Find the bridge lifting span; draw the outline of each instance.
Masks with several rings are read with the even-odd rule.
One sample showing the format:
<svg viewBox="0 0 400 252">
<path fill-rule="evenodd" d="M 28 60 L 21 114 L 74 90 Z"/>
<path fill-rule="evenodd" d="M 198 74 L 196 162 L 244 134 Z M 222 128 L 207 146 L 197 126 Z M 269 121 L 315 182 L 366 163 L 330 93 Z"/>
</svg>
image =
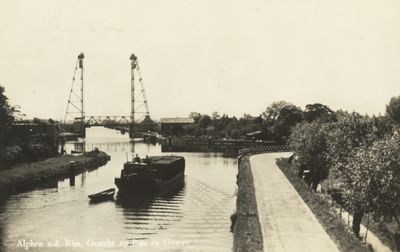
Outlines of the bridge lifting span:
<svg viewBox="0 0 400 252">
<path fill-rule="evenodd" d="M 113 126 L 126 125 L 130 125 L 131 123 L 130 119 L 129 121 L 129 116 L 85 116 L 85 125 L 88 126 L 104 126 L 108 125 Z"/>
</svg>

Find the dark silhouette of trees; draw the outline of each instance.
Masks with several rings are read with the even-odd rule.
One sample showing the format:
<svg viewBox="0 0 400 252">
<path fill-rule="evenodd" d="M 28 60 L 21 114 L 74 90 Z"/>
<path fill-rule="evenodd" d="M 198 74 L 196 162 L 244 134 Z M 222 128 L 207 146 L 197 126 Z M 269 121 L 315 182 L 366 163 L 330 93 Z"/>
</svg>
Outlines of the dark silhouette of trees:
<svg viewBox="0 0 400 252">
<path fill-rule="evenodd" d="M 284 101 L 276 101 L 278 102 L 274 102 L 267 107 L 266 109 L 262 114 L 267 123 L 269 123 L 273 124 L 276 120 L 279 115 L 279 113 L 281 110 L 283 108 L 288 105 L 292 105 L 294 104 Z"/>
<path fill-rule="evenodd" d="M 192 112 L 189 114 L 189 118 L 193 118 L 196 125 L 197 124 L 198 124 L 201 117 L 201 114 L 197 112 Z"/>
<path fill-rule="evenodd" d="M 19 111 L 17 108 L 12 106 L 8 103 L 8 99 L 5 95 L 5 88 L 2 86 L 0 86 L 0 128 L 2 131 L 4 127 L 8 124 L 10 124 L 14 122 L 15 116 L 14 118 L 14 113 L 20 112 Z"/>
<path fill-rule="evenodd" d="M 392 97 L 389 103 L 386 107 L 386 112 L 389 117 L 390 118 L 398 125 L 400 125 L 400 96 L 396 97 Z"/>
<path fill-rule="evenodd" d="M 306 107 L 303 113 L 303 117 L 307 122 L 311 122 L 315 120 L 317 120 L 323 123 L 330 122 L 336 122 L 337 120 L 335 113 L 328 107 L 324 105 L 318 103 L 314 103 L 316 104 L 310 104 L 306 105 Z"/>
<path fill-rule="evenodd" d="M 35 116 L 32 122 L 35 124 L 42 124 L 43 121 L 40 119 L 36 117 Z"/>
<path fill-rule="evenodd" d="M 302 110 L 291 103 L 284 101 L 280 101 L 272 103 L 268 106 L 266 110 L 262 114 L 265 120 L 264 122 L 266 130 L 265 131 L 272 133 L 270 136 L 272 140 L 274 140 L 279 143 L 283 143 L 287 139 L 290 134 L 290 129 L 297 123 L 302 121 Z"/>
<path fill-rule="evenodd" d="M 291 130 L 292 127 L 296 125 L 296 123 L 298 123 L 302 122 L 302 111 L 300 108 L 293 105 L 287 105 L 281 109 L 277 118 L 272 128 L 272 132 L 275 134 L 285 138 L 289 137 Z"/>
<path fill-rule="evenodd" d="M 211 117 L 214 122 L 215 119 L 215 121 L 219 119 L 220 119 L 221 116 L 219 115 L 217 111 L 215 111 L 213 112 Z"/>
<path fill-rule="evenodd" d="M 203 116 L 202 114 L 199 120 L 199 126 L 205 129 L 209 124 L 210 126 L 211 121 L 212 121 L 209 115 L 204 114 Z"/>
</svg>

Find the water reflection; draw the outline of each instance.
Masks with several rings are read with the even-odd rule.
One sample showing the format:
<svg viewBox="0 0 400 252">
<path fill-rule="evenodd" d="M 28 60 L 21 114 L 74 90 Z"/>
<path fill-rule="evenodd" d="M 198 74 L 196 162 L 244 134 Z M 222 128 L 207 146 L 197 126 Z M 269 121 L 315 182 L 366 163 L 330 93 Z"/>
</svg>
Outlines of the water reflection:
<svg viewBox="0 0 400 252">
<path fill-rule="evenodd" d="M 239 146 L 225 146 L 195 145 L 173 144 L 172 145 L 166 144 L 162 144 L 161 147 L 162 152 L 164 153 L 173 152 L 171 153 L 180 152 L 190 152 L 211 153 L 222 153 L 224 157 L 228 157 L 235 158 L 237 157 L 237 154 L 241 147 Z"/>
<path fill-rule="evenodd" d="M 158 241 L 161 245 L 142 247 L 141 251 L 230 251 L 232 246 L 232 235 L 229 230 L 230 224 L 230 216 L 235 208 L 235 200 L 233 196 L 236 184 L 237 164 L 235 148 L 219 148 L 196 146 L 184 148 L 176 146 L 167 147 L 159 143 L 147 143 L 140 139 L 129 139 L 127 134 L 123 135 L 113 130 L 94 127 L 88 129 L 86 138 L 66 143 L 67 153 L 74 151 L 89 151 L 97 148 L 111 155 L 111 159 L 105 166 L 78 174 L 74 178 L 75 182 L 73 186 L 70 179 L 60 180 L 32 191 L 13 195 L 0 209 L 0 240 L 3 244 L 0 251 L 27 251 L 23 248 L 19 249 L 16 246 L 19 240 L 36 241 L 45 243 L 59 241 L 62 246 L 58 251 L 69 251 L 74 250 L 65 246 L 66 240 L 77 241 L 83 245 L 78 251 L 94 251 L 94 248 L 86 245 L 87 240 L 112 240 L 117 243 L 130 241 L 129 246 L 133 246 L 131 240 Z M 87 196 L 114 187 L 114 178 L 119 176 L 124 162 L 137 152 L 140 156 L 170 154 L 184 156 L 186 161 L 185 182 L 176 184 L 159 193 L 150 195 L 143 191 L 127 197 L 117 193 L 114 200 L 91 204 Z M 162 242 L 167 239 L 174 240 L 188 240 L 190 245 L 182 247 L 169 247 Z M 114 251 L 118 249 L 97 246 L 96 251 Z M 54 251 L 54 248 L 41 248 L 40 251 Z"/>
<path fill-rule="evenodd" d="M 179 221 L 182 217 L 182 213 L 180 205 L 183 203 L 182 198 L 185 193 L 184 190 L 185 185 L 184 181 L 178 181 L 178 182 L 168 187 L 157 193 L 141 192 L 137 192 L 130 195 L 118 193 L 116 200 L 116 205 L 121 209 L 125 219 L 123 227 L 131 235 L 131 239 L 142 240 L 149 239 L 160 232 L 165 230 L 175 222 Z"/>
</svg>

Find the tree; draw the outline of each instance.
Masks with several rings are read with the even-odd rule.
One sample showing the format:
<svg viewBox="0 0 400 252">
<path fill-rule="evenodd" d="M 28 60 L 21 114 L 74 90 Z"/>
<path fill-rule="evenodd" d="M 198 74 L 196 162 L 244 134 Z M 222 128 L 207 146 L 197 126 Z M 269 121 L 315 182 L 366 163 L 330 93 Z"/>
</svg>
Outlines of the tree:
<svg viewBox="0 0 400 252">
<path fill-rule="evenodd" d="M 400 125 L 400 96 L 396 97 L 392 97 L 389 103 L 386 107 L 386 114 L 398 125 Z"/>
<path fill-rule="evenodd" d="M 380 116 L 382 115 L 376 116 L 374 115 L 371 119 L 372 129 L 374 138 L 378 139 L 382 139 L 385 135 L 394 133 L 393 129 L 394 127 L 393 120 L 386 115 L 384 116 Z"/>
<path fill-rule="evenodd" d="M 201 115 L 200 119 L 199 120 L 199 126 L 205 129 L 211 122 L 211 120 L 210 116 L 209 116 L 205 114 L 206 115 Z"/>
<path fill-rule="evenodd" d="M 19 106 L 12 106 L 8 103 L 8 99 L 6 95 L 5 94 L 5 89 L 4 87 L 0 85 L 0 160 L 6 160 L 7 153 L 6 148 L 6 143 L 8 142 L 7 135 L 4 134 L 6 129 L 6 125 L 10 125 L 14 122 L 15 118 L 15 114 L 19 114 Z M 4 165 L 5 164 L 0 164 L 0 165 Z"/>
<path fill-rule="evenodd" d="M 328 156 L 327 141 L 327 132 L 329 132 L 329 125 L 324 125 L 317 121 L 311 122 L 313 123 L 303 122 L 293 127 L 289 139 L 289 146 L 300 158 L 302 162 L 305 162 L 312 175 L 312 188 L 315 192 L 319 183 L 327 178 L 329 173 L 329 169 L 331 164 Z"/>
<path fill-rule="evenodd" d="M 280 110 L 284 107 L 288 105 L 292 105 L 294 104 L 284 101 L 277 101 L 279 102 L 274 102 L 268 106 L 264 112 L 262 114 L 264 118 L 267 122 L 272 122 L 272 124 L 273 124 L 279 115 Z"/>
<path fill-rule="evenodd" d="M 216 125 L 217 127 L 218 121 L 220 118 L 220 116 L 217 111 L 214 111 L 212 114 L 211 118 L 212 120 L 212 124 L 214 127 L 215 129 Z"/>
<path fill-rule="evenodd" d="M 307 122 L 311 122 L 315 120 L 318 120 L 323 123 L 330 122 L 336 122 L 337 120 L 335 114 L 330 108 L 325 105 L 319 104 L 320 103 L 316 103 L 314 104 L 310 104 L 306 105 L 306 108 L 303 113 L 303 117 Z"/>
<path fill-rule="evenodd" d="M 244 113 L 243 118 L 243 119 L 247 120 L 251 118 L 252 116 L 250 114 Z"/>
<path fill-rule="evenodd" d="M 354 148 L 358 148 L 362 145 L 370 145 L 372 142 L 374 137 L 371 134 L 373 133 L 373 129 L 371 120 L 355 112 L 351 113 L 340 111 L 340 115 L 337 122 L 331 124 L 331 128 L 329 132 L 327 132 L 328 138 L 328 142 L 329 156 L 334 168 L 341 170 L 347 165 L 347 159 L 351 152 Z"/>
<path fill-rule="evenodd" d="M 19 112 L 16 108 L 12 106 L 8 103 L 8 99 L 5 95 L 5 88 L 1 86 L 0 87 L 0 128 L 2 131 L 5 125 L 13 123 L 15 118 L 14 115 L 15 112 Z"/>
<path fill-rule="evenodd" d="M 238 120 L 243 124 L 241 125 L 246 125 L 248 124 L 248 120 L 252 117 L 250 114 L 244 113 L 243 117 Z"/>
<path fill-rule="evenodd" d="M 205 130 L 209 136 L 215 136 L 216 130 L 215 132 L 215 127 L 214 126 L 210 126 L 205 129 Z"/>
<path fill-rule="evenodd" d="M 291 128 L 302 121 L 302 111 L 300 108 L 293 105 L 287 105 L 281 109 L 274 125 L 272 128 L 272 132 L 277 135 L 281 137 L 289 137 Z"/>
<path fill-rule="evenodd" d="M 211 117 L 213 121 L 215 121 L 221 118 L 220 117 L 220 116 L 217 111 L 215 111 L 213 112 Z"/>
<path fill-rule="evenodd" d="M 353 150 L 347 159 L 347 164 L 342 172 L 340 177 L 342 193 L 345 205 L 349 210 L 360 216 L 354 224 L 355 226 L 354 230 L 357 236 L 358 236 L 360 222 L 363 215 L 367 213 L 372 213 L 375 219 L 382 217 L 394 217 L 400 226 L 400 223 L 397 217 L 400 213 L 400 137 L 398 133 L 393 136 L 387 135 L 384 139 L 377 141 L 371 146 L 362 146 Z"/>
<path fill-rule="evenodd" d="M 35 116 L 32 122 L 35 124 L 42 124 L 42 120 L 36 117 Z M 108 121 L 107 122 L 108 124 Z"/>
<path fill-rule="evenodd" d="M 267 108 L 262 114 L 265 120 L 264 122 L 266 130 L 267 131 L 272 133 L 270 136 L 272 140 L 279 142 L 281 142 L 289 135 L 288 133 L 288 129 L 285 125 L 285 121 L 281 119 L 287 116 L 282 116 L 280 121 L 278 118 L 282 109 L 287 106 L 294 106 L 293 104 L 285 101 L 277 101 L 279 102 L 274 102 L 267 107 Z"/>
<path fill-rule="evenodd" d="M 183 125 L 182 127 L 183 133 L 185 133 L 189 135 L 195 135 L 195 131 L 196 129 L 195 125 L 191 124 L 187 124 L 189 125 Z"/>
<path fill-rule="evenodd" d="M 201 114 L 197 112 L 192 112 L 189 114 L 189 118 L 193 118 L 194 119 L 194 123 L 197 124 L 199 123 L 199 120 L 201 116 Z"/>
<path fill-rule="evenodd" d="M 3 161 L 5 159 L 6 153 L 4 142 L 4 136 L 5 126 L 8 124 L 13 121 L 13 119 L 10 105 L 8 103 L 8 98 L 5 96 L 4 91 L 5 93 L 5 88 L 1 86 L 0 87 L 0 157 Z"/>
<path fill-rule="evenodd" d="M 196 128 L 195 132 L 195 136 L 198 137 L 204 134 L 204 129 L 202 128 Z"/>
</svg>

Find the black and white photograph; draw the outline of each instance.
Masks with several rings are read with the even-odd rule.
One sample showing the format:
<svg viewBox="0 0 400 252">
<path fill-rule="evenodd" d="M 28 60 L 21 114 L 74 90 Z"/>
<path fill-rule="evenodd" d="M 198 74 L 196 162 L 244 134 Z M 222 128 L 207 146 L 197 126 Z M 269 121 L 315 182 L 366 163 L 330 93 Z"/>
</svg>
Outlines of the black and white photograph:
<svg viewBox="0 0 400 252">
<path fill-rule="evenodd" d="M 88 252 L 93 251 L 149 251 L 322 252 L 400 251 L 400 2 L 392 0 L 302 0 L 229 0 L 0 0 L 0 251 Z"/>
</svg>

